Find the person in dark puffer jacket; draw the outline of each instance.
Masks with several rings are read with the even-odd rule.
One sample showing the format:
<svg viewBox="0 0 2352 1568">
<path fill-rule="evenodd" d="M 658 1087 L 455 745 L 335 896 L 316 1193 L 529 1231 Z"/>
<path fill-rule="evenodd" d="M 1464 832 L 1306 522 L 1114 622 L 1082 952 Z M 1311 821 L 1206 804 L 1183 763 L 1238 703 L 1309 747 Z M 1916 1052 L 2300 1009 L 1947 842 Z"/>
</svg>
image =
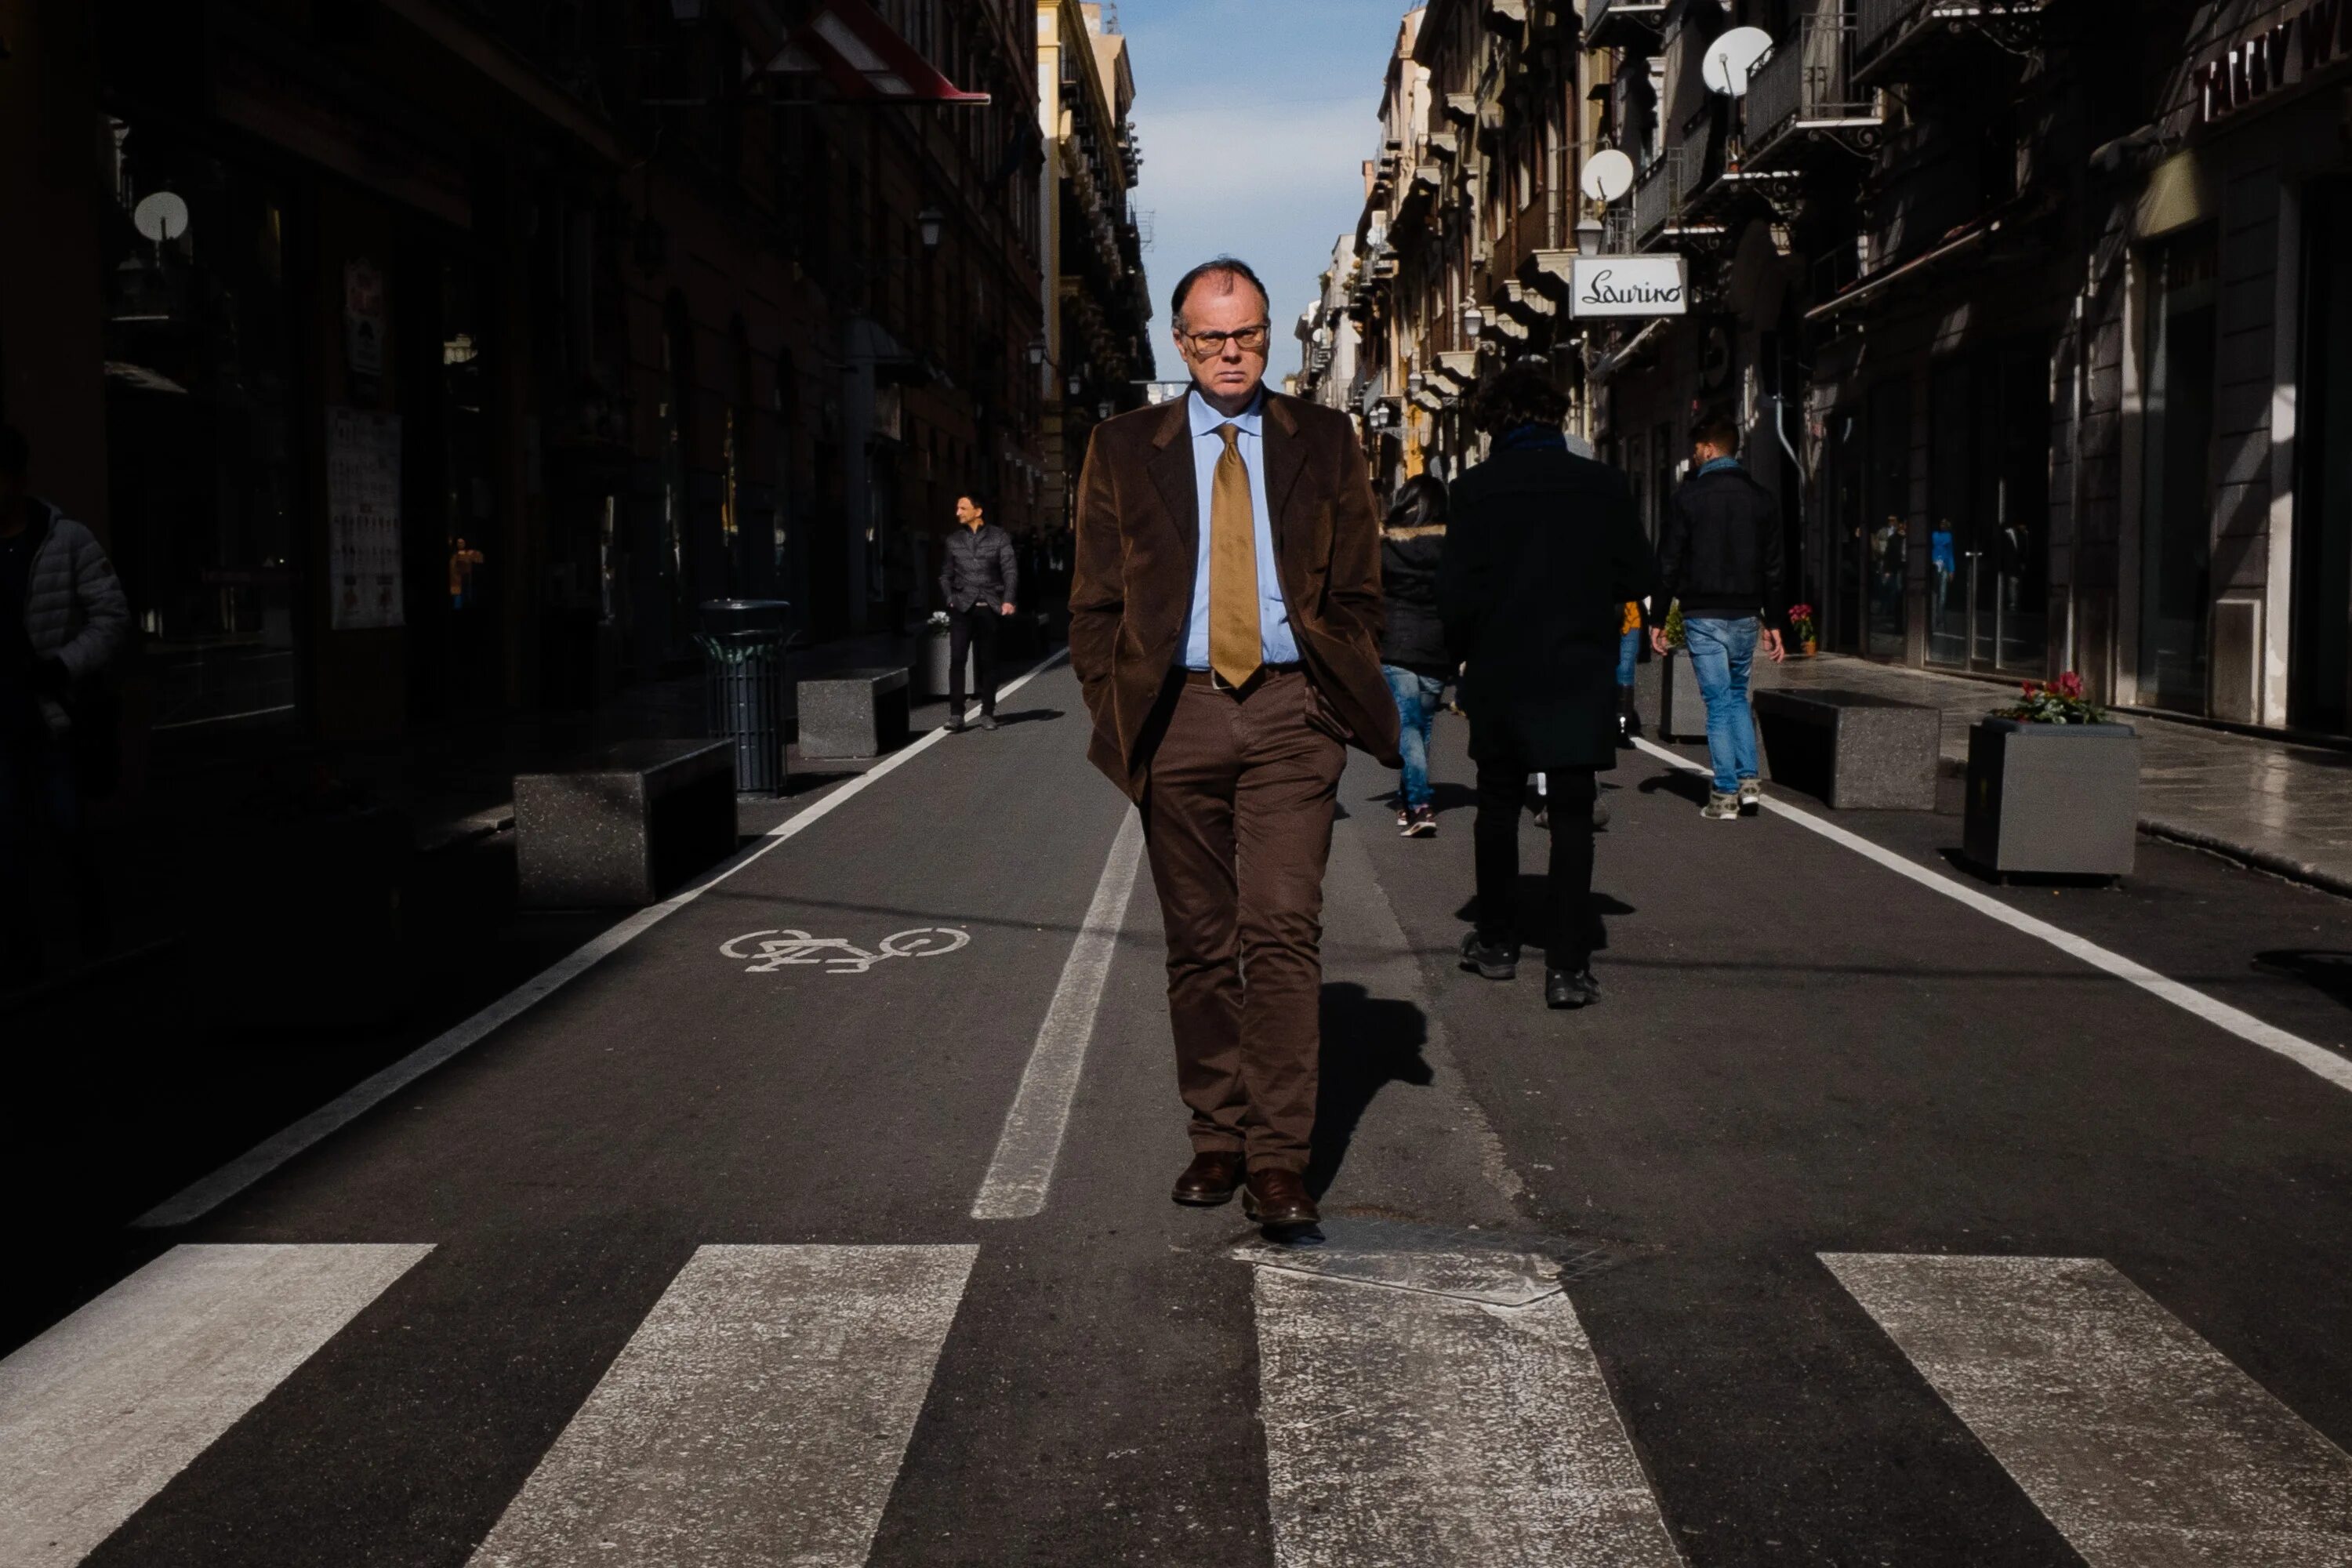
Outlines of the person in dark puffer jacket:
<svg viewBox="0 0 2352 1568">
<path fill-rule="evenodd" d="M 1437 583 L 1445 534 L 1446 494 L 1443 481 L 1426 472 L 1404 482 L 1390 510 L 1382 532 L 1381 575 L 1387 618 L 1379 647 L 1383 669 L 1398 707 L 1402 730 L 1399 826 L 1404 837 L 1434 836 L 1437 823 L 1428 770 L 1428 748 L 1434 715 L 1442 705 L 1445 683 L 1453 673 L 1438 609 Z"/>
<path fill-rule="evenodd" d="M 46 839 L 62 847 L 80 905 L 81 938 L 85 954 L 105 946 L 104 921 L 91 840 L 82 811 L 72 728 L 75 696 L 113 659 L 131 623 L 127 602 L 110 563 L 91 531 L 26 491 L 29 447 L 16 429 L 0 425 L 0 986 L 36 980 L 40 973 L 45 910 L 35 895 L 36 849 Z"/>
</svg>

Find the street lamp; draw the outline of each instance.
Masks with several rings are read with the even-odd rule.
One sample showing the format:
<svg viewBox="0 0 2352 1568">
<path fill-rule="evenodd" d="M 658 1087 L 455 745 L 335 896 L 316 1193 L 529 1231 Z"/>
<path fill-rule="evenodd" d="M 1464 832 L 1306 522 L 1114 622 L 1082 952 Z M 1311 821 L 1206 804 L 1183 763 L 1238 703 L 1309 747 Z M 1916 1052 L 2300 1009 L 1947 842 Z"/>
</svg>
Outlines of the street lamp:
<svg viewBox="0 0 2352 1568">
<path fill-rule="evenodd" d="M 945 220 L 944 215 L 935 206 L 927 205 L 917 216 L 917 223 L 921 242 L 926 251 L 936 251 L 941 242 Z M 699 4 L 699 0 L 688 0 L 688 3 Z"/>
<path fill-rule="evenodd" d="M 1594 255 L 1601 253 L 1605 244 L 1606 227 L 1600 220 L 1588 214 L 1580 219 L 1574 228 L 1579 254 Z"/>
<path fill-rule="evenodd" d="M 1479 340 L 1485 323 L 1482 312 L 1475 303 L 1466 303 L 1462 311 L 1463 324 L 1467 337 L 1475 343 Z"/>
<path fill-rule="evenodd" d="M 1081 395 L 1083 389 L 1083 383 L 1080 376 L 1074 374 L 1067 378 L 1066 386 L 1068 395 L 1074 399 Z"/>
<path fill-rule="evenodd" d="M 1048 345 L 1044 338 L 1040 337 L 1031 341 L 1026 349 L 1027 361 L 1034 367 L 1042 366 L 1045 362 L 1048 351 Z"/>
</svg>

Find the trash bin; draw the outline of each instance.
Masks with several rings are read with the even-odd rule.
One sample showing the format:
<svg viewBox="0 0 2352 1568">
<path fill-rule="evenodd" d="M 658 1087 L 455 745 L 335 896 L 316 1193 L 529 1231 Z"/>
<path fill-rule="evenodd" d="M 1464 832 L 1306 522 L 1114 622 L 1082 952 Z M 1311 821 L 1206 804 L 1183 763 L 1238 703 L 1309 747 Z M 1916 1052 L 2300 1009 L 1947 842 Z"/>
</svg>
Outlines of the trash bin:
<svg viewBox="0 0 2352 1568">
<path fill-rule="evenodd" d="M 785 601 L 727 599 L 701 604 L 702 632 L 698 639 L 708 658 L 708 727 L 711 737 L 734 742 L 736 787 L 739 794 L 782 795 L 786 784 L 784 726 L 786 637 L 789 605 Z"/>
</svg>

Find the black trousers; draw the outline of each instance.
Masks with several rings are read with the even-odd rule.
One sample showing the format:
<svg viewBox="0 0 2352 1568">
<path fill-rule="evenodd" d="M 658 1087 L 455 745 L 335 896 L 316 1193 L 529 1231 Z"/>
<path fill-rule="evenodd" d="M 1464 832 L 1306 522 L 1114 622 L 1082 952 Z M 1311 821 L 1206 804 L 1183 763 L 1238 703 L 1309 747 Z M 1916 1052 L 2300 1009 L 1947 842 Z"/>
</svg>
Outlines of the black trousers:
<svg viewBox="0 0 2352 1568">
<path fill-rule="evenodd" d="M 1596 769 L 1586 767 L 1548 771 L 1550 848 L 1547 884 L 1532 937 L 1545 948 L 1549 967 L 1580 971 L 1589 963 L 1592 933 L 1591 883 L 1594 867 L 1593 809 L 1599 793 Z M 1490 759 L 1478 763 L 1474 837 L 1478 932 L 1489 941 L 1517 943 L 1521 938 L 1518 901 L 1519 861 L 1518 831 L 1532 769 Z"/>
<path fill-rule="evenodd" d="M 997 682 L 997 649 L 1001 610 L 984 603 L 950 616 L 950 714 L 961 715 L 965 706 L 965 670 L 968 649 L 982 712 L 994 714 Z"/>
</svg>

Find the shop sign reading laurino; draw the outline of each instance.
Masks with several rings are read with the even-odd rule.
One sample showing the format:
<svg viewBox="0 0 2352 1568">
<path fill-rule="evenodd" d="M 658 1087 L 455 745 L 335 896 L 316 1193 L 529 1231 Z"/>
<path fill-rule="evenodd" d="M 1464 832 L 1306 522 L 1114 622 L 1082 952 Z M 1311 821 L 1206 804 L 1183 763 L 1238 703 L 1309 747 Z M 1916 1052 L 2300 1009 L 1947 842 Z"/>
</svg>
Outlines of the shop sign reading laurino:
<svg viewBox="0 0 2352 1568">
<path fill-rule="evenodd" d="M 2199 122 L 2211 124 L 2288 85 L 2291 62 L 2301 66 L 2294 80 L 2308 80 L 2324 68 L 2352 53 L 2352 0 L 2313 0 L 2301 11 L 2253 36 L 2221 58 L 2199 66 L 2191 78 L 2200 96 Z"/>
<path fill-rule="evenodd" d="M 1571 261 L 1570 289 L 1571 315 L 1576 318 L 1679 316 L 1687 313 L 1687 280 L 1685 258 L 1679 256 L 1578 255 Z"/>
</svg>

